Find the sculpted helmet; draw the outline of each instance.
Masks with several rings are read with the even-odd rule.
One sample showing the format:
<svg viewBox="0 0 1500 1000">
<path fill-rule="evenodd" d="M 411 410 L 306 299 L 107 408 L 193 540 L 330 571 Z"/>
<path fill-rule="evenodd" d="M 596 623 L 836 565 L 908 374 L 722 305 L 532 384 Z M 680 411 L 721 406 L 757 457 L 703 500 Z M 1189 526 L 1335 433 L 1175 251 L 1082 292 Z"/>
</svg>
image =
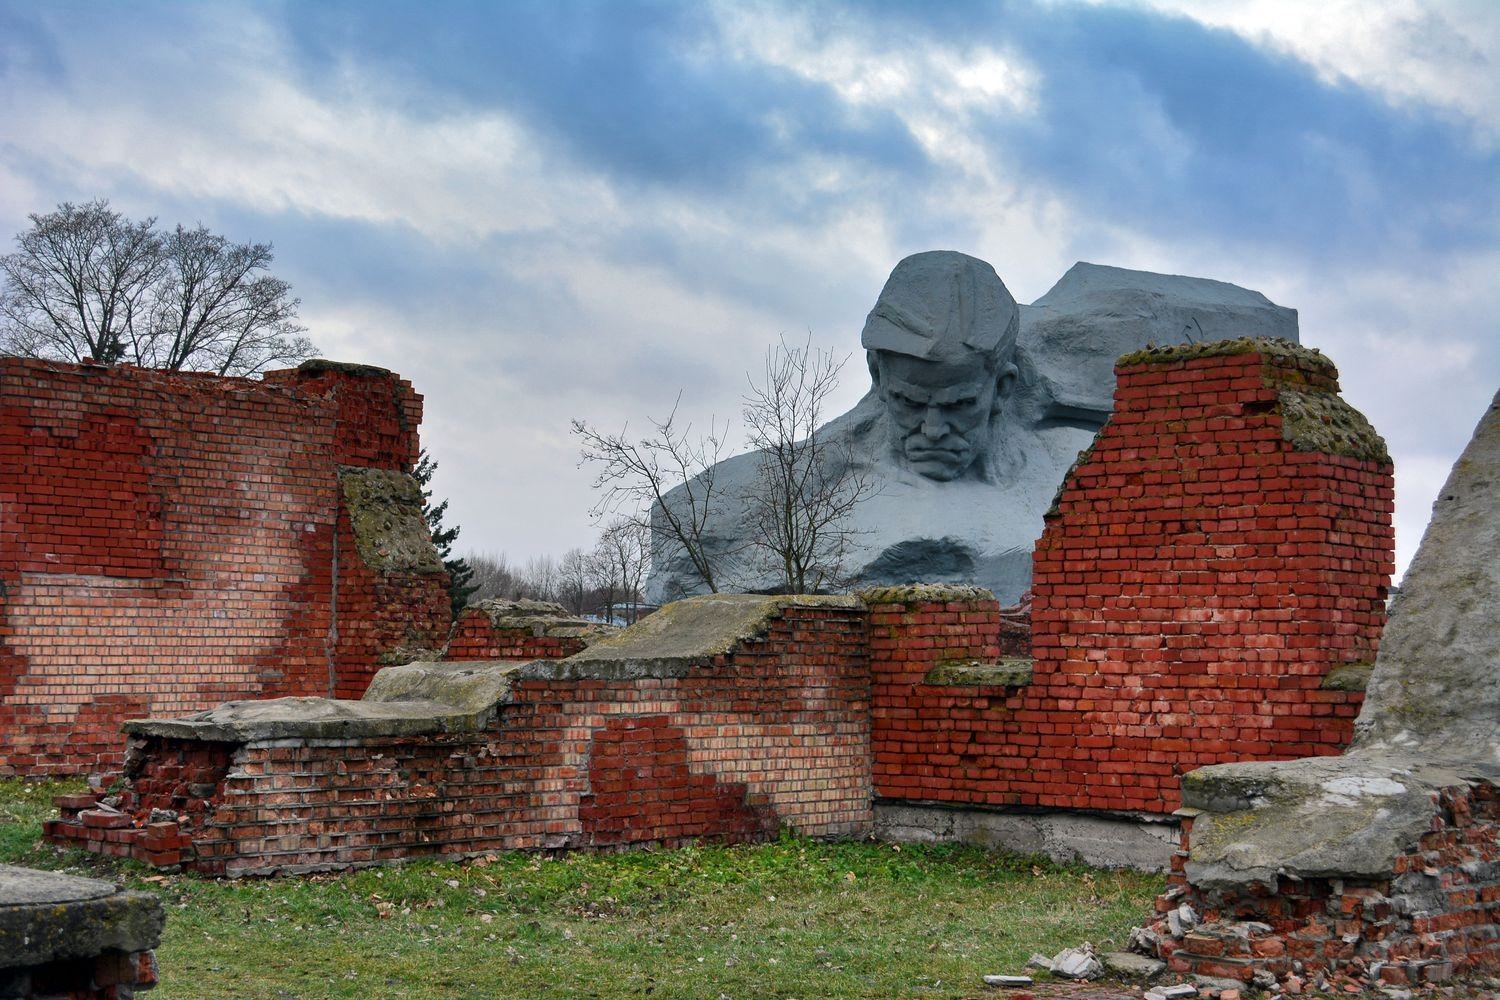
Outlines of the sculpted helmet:
<svg viewBox="0 0 1500 1000">
<path fill-rule="evenodd" d="M 971 353 L 981 354 L 992 367 L 1012 351 L 1019 329 L 1019 308 L 990 263 L 955 251 L 927 251 L 906 257 L 893 269 L 868 317 L 860 339 L 866 351 L 885 351 L 926 360 L 954 358 Z"/>
</svg>

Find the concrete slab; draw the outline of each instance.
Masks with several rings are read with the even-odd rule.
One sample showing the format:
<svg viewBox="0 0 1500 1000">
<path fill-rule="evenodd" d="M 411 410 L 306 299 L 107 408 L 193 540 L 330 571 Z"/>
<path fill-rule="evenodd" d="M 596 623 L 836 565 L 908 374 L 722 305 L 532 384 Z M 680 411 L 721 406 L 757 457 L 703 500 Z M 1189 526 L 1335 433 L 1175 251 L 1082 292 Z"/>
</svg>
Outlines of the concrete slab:
<svg viewBox="0 0 1500 1000">
<path fill-rule="evenodd" d="M 675 601 L 618 634 L 599 641 L 561 661 L 536 661 L 523 667 L 521 676 L 567 678 L 600 677 L 615 679 L 682 676 L 690 665 L 729 652 L 738 643 L 765 634 L 771 620 L 790 607 L 835 607 L 861 610 L 866 606 L 859 598 L 847 595 L 796 595 L 712 594 Z"/>
<path fill-rule="evenodd" d="M 128 720 L 123 727 L 129 735 L 240 743 L 272 739 L 347 739 L 477 731 L 489 721 L 485 713 L 465 711 L 448 704 L 427 700 L 379 702 L 297 697 L 227 702 L 211 710 L 175 719 Z"/>
<path fill-rule="evenodd" d="M 122 890 L 107 882 L 0 864 L 0 969 L 26 968 L 56 961 L 93 958 L 109 950 L 129 954 L 153 949 L 159 944 L 166 917 L 159 900 L 149 893 Z"/>
</svg>

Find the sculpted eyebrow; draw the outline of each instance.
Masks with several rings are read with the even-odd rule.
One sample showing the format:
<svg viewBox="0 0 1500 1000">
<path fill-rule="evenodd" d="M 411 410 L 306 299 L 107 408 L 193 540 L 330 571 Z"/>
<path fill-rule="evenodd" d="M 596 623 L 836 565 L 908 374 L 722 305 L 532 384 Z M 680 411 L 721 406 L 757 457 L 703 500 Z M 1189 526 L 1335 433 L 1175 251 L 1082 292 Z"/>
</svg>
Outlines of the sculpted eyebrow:
<svg viewBox="0 0 1500 1000">
<path fill-rule="evenodd" d="M 911 400 L 926 404 L 947 405 L 977 398 L 977 392 L 973 387 L 959 386 L 933 390 L 914 386 L 893 378 L 889 383 L 891 391 Z"/>
</svg>

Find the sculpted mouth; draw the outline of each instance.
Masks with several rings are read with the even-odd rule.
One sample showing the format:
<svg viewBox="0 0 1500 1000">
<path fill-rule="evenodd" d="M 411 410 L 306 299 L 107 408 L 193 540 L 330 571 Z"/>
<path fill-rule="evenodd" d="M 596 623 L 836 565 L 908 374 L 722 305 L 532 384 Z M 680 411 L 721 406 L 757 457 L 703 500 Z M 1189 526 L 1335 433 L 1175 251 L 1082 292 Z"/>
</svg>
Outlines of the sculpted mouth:
<svg viewBox="0 0 1500 1000">
<path fill-rule="evenodd" d="M 932 448 L 908 448 L 907 453 L 909 459 L 915 461 L 933 460 L 938 461 L 958 461 L 961 457 L 961 452 L 952 449 Z"/>
</svg>

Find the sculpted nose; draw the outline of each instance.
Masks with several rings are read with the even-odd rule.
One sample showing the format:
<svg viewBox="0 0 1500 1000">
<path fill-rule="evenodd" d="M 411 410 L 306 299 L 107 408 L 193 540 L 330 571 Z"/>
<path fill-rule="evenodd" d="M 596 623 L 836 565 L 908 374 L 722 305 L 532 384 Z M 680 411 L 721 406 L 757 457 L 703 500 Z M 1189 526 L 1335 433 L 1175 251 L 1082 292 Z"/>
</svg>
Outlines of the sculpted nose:
<svg viewBox="0 0 1500 1000">
<path fill-rule="evenodd" d="M 939 440 L 947 434 L 949 429 L 949 423 L 946 417 L 938 407 L 928 407 L 921 426 L 921 430 L 924 436 L 932 440 Z"/>
</svg>

